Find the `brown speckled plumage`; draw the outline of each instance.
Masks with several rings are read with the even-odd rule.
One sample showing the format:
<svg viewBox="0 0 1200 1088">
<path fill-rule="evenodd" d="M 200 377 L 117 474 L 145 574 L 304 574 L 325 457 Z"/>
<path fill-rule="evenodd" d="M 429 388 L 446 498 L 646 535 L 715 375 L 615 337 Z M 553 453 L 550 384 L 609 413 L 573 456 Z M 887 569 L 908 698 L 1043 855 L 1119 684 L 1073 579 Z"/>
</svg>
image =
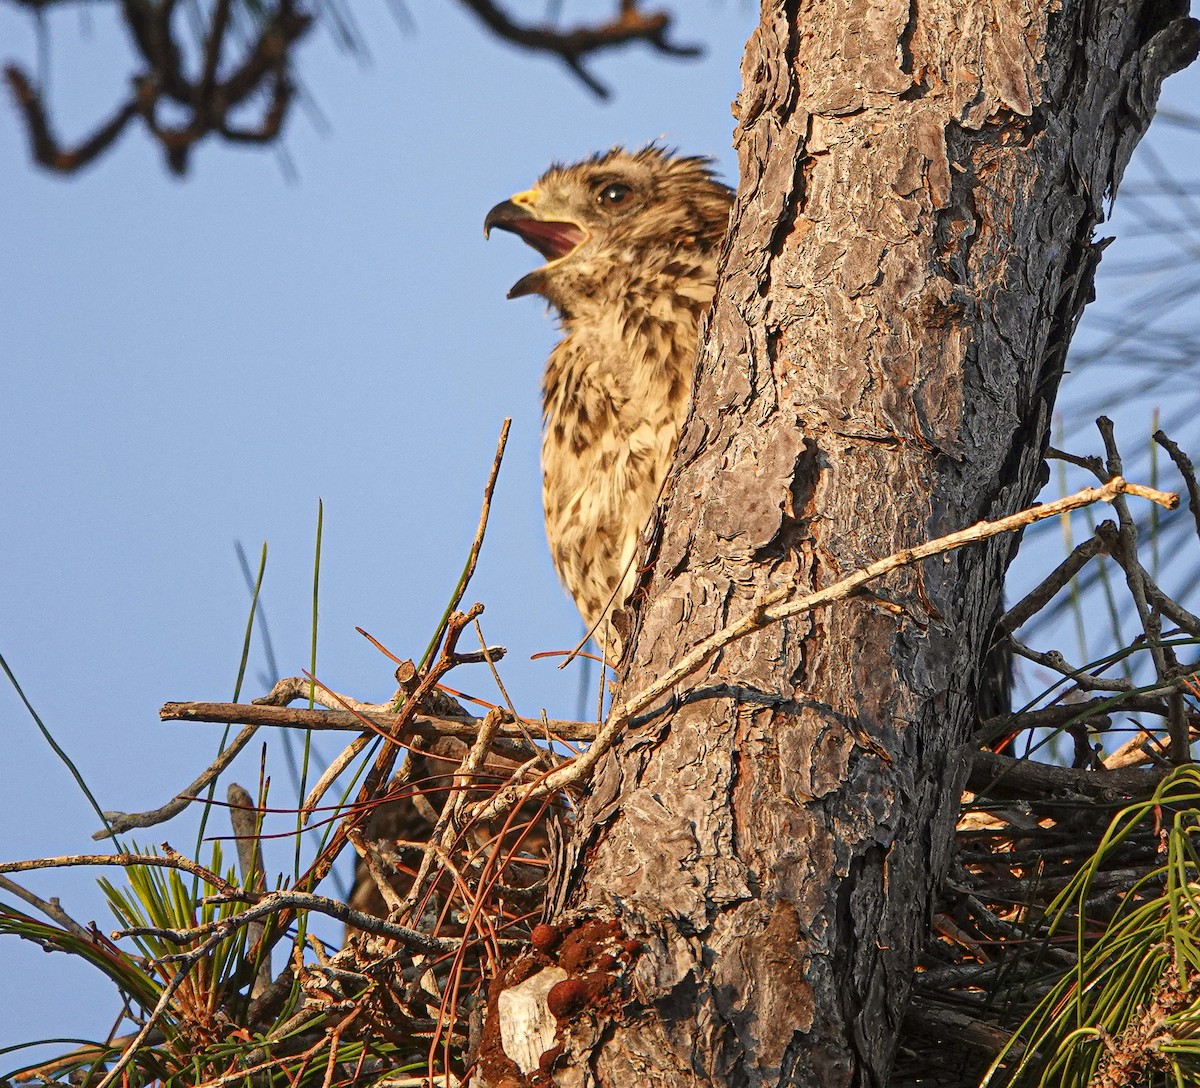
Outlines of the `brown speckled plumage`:
<svg viewBox="0 0 1200 1088">
<path fill-rule="evenodd" d="M 519 282 L 509 295 L 542 294 L 559 312 L 564 336 L 549 357 L 543 381 L 543 492 L 548 540 L 558 574 L 611 658 L 620 648 L 606 616 L 623 604 L 634 582 L 637 545 L 668 470 L 688 406 L 699 327 L 713 299 L 718 252 L 727 222 L 732 192 L 712 178 L 707 159 L 674 157 L 654 146 L 632 153 L 617 149 L 571 166 L 552 166 L 532 189 L 494 208 L 486 223 L 518 233 L 552 260 Z"/>
</svg>

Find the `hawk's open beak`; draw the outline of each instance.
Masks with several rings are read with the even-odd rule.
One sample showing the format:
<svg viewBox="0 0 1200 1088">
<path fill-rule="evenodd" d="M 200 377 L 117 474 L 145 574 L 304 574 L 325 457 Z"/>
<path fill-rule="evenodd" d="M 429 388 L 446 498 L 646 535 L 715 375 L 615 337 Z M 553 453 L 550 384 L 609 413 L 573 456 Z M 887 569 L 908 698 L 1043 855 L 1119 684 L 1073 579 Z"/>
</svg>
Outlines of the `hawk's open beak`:
<svg viewBox="0 0 1200 1088">
<path fill-rule="evenodd" d="M 537 292 L 542 274 L 549 265 L 569 255 L 587 238 L 587 233 L 579 226 L 570 222 L 538 219 L 530 202 L 509 199 L 498 204 L 489 211 L 484 222 L 485 238 L 489 236 L 492 229 L 497 228 L 515 233 L 547 259 L 547 264 L 524 277 L 507 292 L 510 299 Z"/>
</svg>

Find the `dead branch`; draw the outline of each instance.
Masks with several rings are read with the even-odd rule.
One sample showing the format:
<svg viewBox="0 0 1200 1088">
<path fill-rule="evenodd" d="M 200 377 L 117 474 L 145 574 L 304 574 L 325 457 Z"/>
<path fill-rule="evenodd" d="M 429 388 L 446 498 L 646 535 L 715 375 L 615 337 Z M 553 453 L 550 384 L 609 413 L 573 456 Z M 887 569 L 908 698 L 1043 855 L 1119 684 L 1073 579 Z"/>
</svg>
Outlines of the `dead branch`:
<svg viewBox="0 0 1200 1088">
<path fill-rule="evenodd" d="M 1119 545 L 1122 553 L 1121 566 L 1126 576 L 1127 587 L 1134 602 L 1159 680 L 1166 682 L 1174 672 L 1166 649 L 1162 644 L 1161 623 L 1148 602 L 1140 564 L 1136 561 L 1138 542 L 1137 527 L 1123 495 L 1116 495 L 1111 502 L 1119 517 Z M 1111 475 L 1120 476 L 1123 470 L 1121 457 L 1115 439 L 1112 421 L 1103 415 L 1097 421 L 1108 455 L 1107 466 Z M 1118 539 L 1110 536 L 1106 543 L 1111 554 L 1118 544 Z"/>
<path fill-rule="evenodd" d="M 5 66 L 4 74 L 16 104 L 24 119 L 34 161 L 58 173 L 71 173 L 95 159 L 112 145 L 133 119 L 139 115 L 139 104 L 136 97 L 118 107 L 110 118 L 72 149 L 63 149 L 53 134 L 41 95 L 23 71 L 14 64 Z"/>
<path fill-rule="evenodd" d="M 1075 687 L 1082 690 L 1106 691 L 1128 693 L 1134 690 L 1134 682 L 1123 678 L 1117 679 L 1107 678 L 1071 664 L 1059 650 L 1040 651 L 1034 650 L 1015 638 L 1010 637 L 1008 641 L 1014 654 L 1057 673 L 1073 682 Z M 1106 660 L 1101 667 L 1107 667 L 1111 662 Z"/>
<path fill-rule="evenodd" d="M 1069 556 L 1037 586 L 1016 604 L 1006 611 L 997 624 L 997 631 L 1010 634 L 1016 631 L 1044 607 L 1095 557 L 1105 552 L 1105 545 L 1098 532 L 1074 548 Z M 1104 522 L 1100 528 L 1113 525 L 1113 522 Z"/>
<path fill-rule="evenodd" d="M 195 876 L 226 894 L 242 894 L 241 890 L 207 868 L 179 853 L 165 843 L 161 844 L 164 854 L 135 854 L 124 852 L 115 854 L 67 855 L 0 863 L 0 873 L 22 872 L 45 869 L 85 866 L 116 866 L 120 867 L 141 866 L 175 869 Z"/>
<path fill-rule="evenodd" d="M 595 94 L 602 99 L 609 97 L 609 91 L 584 68 L 582 59 L 595 53 L 636 42 L 644 42 L 663 54 L 677 57 L 692 58 L 702 54 L 700 47 L 675 45 L 667 40 L 671 17 L 666 11 L 643 13 L 634 0 L 620 0 L 617 14 L 608 22 L 565 30 L 547 25 L 519 24 L 493 0 L 459 0 L 496 36 L 519 47 L 556 56 Z"/>
<path fill-rule="evenodd" d="M 457 949 L 461 942 L 456 939 L 433 937 L 355 910 L 340 900 L 302 891 L 287 890 L 254 896 L 255 905 L 228 917 L 186 929 L 175 929 L 159 927 L 134 927 L 113 931 L 113 939 L 142 936 L 154 936 L 174 943 L 183 944 L 202 939 L 224 939 L 237 929 L 286 910 L 300 909 L 325 915 L 368 932 L 388 938 L 425 953 L 441 953 Z M 246 900 L 246 893 L 238 891 L 232 896 L 240 901 Z M 209 901 L 218 902 L 221 897 L 210 897 Z"/>
<path fill-rule="evenodd" d="M 163 989 L 159 999 L 140 1029 L 129 1041 L 121 1055 L 96 1088 L 109 1088 L 121 1077 L 123 1072 L 138 1054 L 139 1048 L 143 1046 L 155 1031 L 159 1022 L 170 1007 L 175 993 L 185 981 L 192 966 L 206 956 L 217 943 L 217 939 L 213 939 L 190 954 L 188 965 L 176 972 Z"/>
<path fill-rule="evenodd" d="M 417 713 L 402 722 L 402 715 L 373 708 L 369 711 L 313 710 L 269 705 L 215 702 L 168 702 L 159 710 L 159 717 L 165 721 L 207 722 L 216 724 L 251 723 L 256 726 L 362 732 L 367 731 L 364 718 L 380 733 L 393 742 L 402 744 L 415 737 L 432 740 L 442 736 L 475 740 L 482 720 L 474 717 L 450 718 Z M 547 724 L 554 738 L 585 743 L 593 739 L 597 728 L 595 723 L 570 720 L 549 719 Z M 529 719 L 512 720 L 503 710 L 496 724 L 497 735 L 517 743 L 525 743 L 531 729 L 539 729 L 542 722 Z M 522 747 L 519 752 L 527 756 L 530 749 Z"/>
<path fill-rule="evenodd" d="M 398 914 L 403 902 L 387 878 L 385 870 L 385 862 L 377 845 L 365 839 L 360 829 L 352 828 L 347 831 L 347 837 L 364 864 L 374 884 L 388 909 L 389 914 Z"/>
<path fill-rule="evenodd" d="M 1071 724 L 1086 723 L 1099 732 L 1110 725 L 1108 716 L 1111 711 L 1142 712 L 1165 716 L 1168 711 L 1167 704 L 1161 699 L 1144 694 L 1136 695 L 1123 693 L 1114 696 L 1074 702 L 1070 701 L 1058 702 L 1037 710 L 998 715 L 983 722 L 971 741 L 975 745 L 984 747 L 1006 735 L 1034 729 L 1060 729 Z"/>
<path fill-rule="evenodd" d="M 492 500 L 511 425 L 511 418 L 504 418 L 494 457 L 485 486 L 478 523 L 463 571 L 423 658 L 423 662 L 428 661 L 446 632 L 450 617 L 460 605 L 468 585 L 474 573 L 488 525 Z M 468 659 L 467 655 L 460 653 L 458 663 L 465 663 Z M 497 659 L 504 653 L 501 649 L 498 656 L 493 652 Z"/>
<path fill-rule="evenodd" d="M 984 750 L 973 753 L 968 788 L 974 792 L 994 798 L 1040 799 L 1073 797 L 1111 804 L 1122 803 L 1128 799 L 1148 796 L 1169 771 L 1169 766 L 1143 770 L 1130 768 L 1096 771 L 1056 766 L 1027 759 L 1016 759 Z"/>
<path fill-rule="evenodd" d="M 118 811 L 105 811 L 103 815 L 108 822 L 108 826 L 93 833 L 92 838 L 97 841 L 118 835 L 134 829 L 154 826 L 172 818 L 194 801 L 232 762 L 253 737 L 258 726 L 249 724 L 239 732 L 235 738 L 201 774 L 166 804 L 156 809 L 145 812 L 129 814 Z"/>
<path fill-rule="evenodd" d="M 1198 535 L 1200 535 L 1200 485 L 1198 485 L 1193 463 L 1174 441 L 1161 430 L 1157 430 L 1153 436 L 1154 441 L 1166 450 L 1185 482 L 1189 497 L 1189 510 L 1191 511 Z"/>
<path fill-rule="evenodd" d="M 22 899 L 81 940 L 90 941 L 94 939 L 94 934 L 76 921 L 62 908 L 60 901 L 56 898 L 45 900 L 8 878 L 0 875 L 0 888 Z"/>
</svg>

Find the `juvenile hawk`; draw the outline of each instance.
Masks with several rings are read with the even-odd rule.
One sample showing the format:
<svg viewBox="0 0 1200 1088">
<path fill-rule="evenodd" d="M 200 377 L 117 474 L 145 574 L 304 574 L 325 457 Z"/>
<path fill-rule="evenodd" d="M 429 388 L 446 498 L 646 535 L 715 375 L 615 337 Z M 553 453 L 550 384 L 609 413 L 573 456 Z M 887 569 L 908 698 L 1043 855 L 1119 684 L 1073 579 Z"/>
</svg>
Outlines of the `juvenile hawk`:
<svg viewBox="0 0 1200 1088">
<path fill-rule="evenodd" d="M 509 299 L 539 293 L 558 311 L 564 335 L 549 357 L 543 380 L 543 493 L 547 534 L 556 570 L 607 655 L 620 656 L 619 640 L 608 619 L 626 601 L 634 582 L 637 545 L 668 471 L 688 407 L 699 328 L 714 296 L 718 252 L 727 224 L 733 193 L 713 178 L 709 159 L 672 156 L 658 146 L 631 153 L 619 148 L 570 166 L 554 165 L 530 188 L 495 206 L 485 218 L 485 234 L 495 227 L 516 233 L 548 262 L 519 280 L 508 293 Z"/>
</svg>

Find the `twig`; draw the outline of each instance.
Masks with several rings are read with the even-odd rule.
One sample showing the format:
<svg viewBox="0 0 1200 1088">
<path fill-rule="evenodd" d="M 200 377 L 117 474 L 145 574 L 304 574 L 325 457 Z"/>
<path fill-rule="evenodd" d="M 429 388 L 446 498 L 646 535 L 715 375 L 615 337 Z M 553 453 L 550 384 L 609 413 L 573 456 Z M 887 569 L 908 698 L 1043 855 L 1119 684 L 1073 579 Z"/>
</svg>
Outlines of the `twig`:
<svg viewBox="0 0 1200 1088">
<path fill-rule="evenodd" d="M 1108 478 L 1104 466 L 1104 462 L 1098 457 L 1093 455 L 1085 456 L 1078 456 L 1050 446 L 1045 455 L 1047 459 L 1060 460 L 1085 470 L 1096 476 L 1103 483 Z"/>
<path fill-rule="evenodd" d="M 139 105 L 136 96 L 116 109 L 110 119 L 104 122 L 75 148 L 70 150 L 62 149 L 53 133 L 40 94 L 26 75 L 15 65 L 7 65 L 3 72 L 17 105 L 23 114 L 33 159 L 40 164 L 59 173 L 70 173 L 94 159 L 112 145 L 139 112 Z"/>
<path fill-rule="evenodd" d="M 1198 536 L 1200 533 L 1200 490 L 1192 461 L 1161 429 L 1154 433 L 1153 438 L 1168 454 L 1184 479 L 1189 494 L 1189 508 L 1192 513 Z"/>
<path fill-rule="evenodd" d="M 1181 629 L 1194 636 L 1200 637 L 1200 618 L 1170 597 L 1153 582 L 1145 568 L 1139 564 L 1146 587 L 1147 596 L 1153 607 L 1173 622 Z"/>
<path fill-rule="evenodd" d="M 1146 597 L 1145 585 L 1137 558 L 1138 536 L 1136 524 L 1122 495 L 1113 497 L 1112 504 L 1118 515 L 1119 523 L 1119 538 L 1114 538 L 1111 533 L 1098 533 L 1108 546 L 1109 553 L 1118 559 L 1126 577 L 1126 581 L 1137 610 L 1144 634 L 1150 647 L 1151 655 L 1160 681 L 1170 678 L 1171 672 L 1165 649 L 1161 643 L 1161 626 Z M 1113 423 L 1108 417 L 1102 416 L 1096 421 L 1108 453 L 1108 469 L 1113 476 L 1121 476 L 1122 463 L 1115 439 Z"/>
<path fill-rule="evenodd" d="M 490 651 L 483 634 L 480 623 L 477 619 L 474 624 L 476 632 L 480 642 L 481 648 L 480 654 L 487 665 L 499 692 L 514 722 L 519 722 L 520 718 L 496 667 L 497 658 Z"/>
<path fill-rule="evenodd" d="M 256 725 L 250 724 L 240 731 L 229 746 L 198 777 L 175 796 L 171 801 L 157 809 L 145 812 L 129 814 L 117 811 L 105 811 L 104 816 L 111 826 L 93 833 L 92 838 L 97 841 L 137 828 L 151 827 L 171 819 L 199 797 L 202 792 L 227 768 L 258 730 Z"/>
<path fill-rule="evenodd" d="M 205 44 L 203 69 L 198 88 L 200 101 L 207 101 L 211 99 L 225 36 L 229 23 L 231 0 L 216 0 L 213 11 L 212 22 Z"/>
<path fill-rule="evenodd" d="M 1167 766 L 1166 757 L 1168 753 L 1168 746 L 1152 731 L 1135 723 L 1138 727 L 1139 733 L 1102 761 L 1107 769 L 1118 769 L 1146 762 L 1154 762 L 1161 766 Z"/>
<path fill-rule="evenodd" d="M 903 550 L 869 565 L 829 587 L 788 601 L 792 586 L 782 587 L 771 594 L 739 621 L 704 640 L 686 655 L 666 674 L 617 710 L 614 716 L 629 719 L 648 707 L 677 683 L 730 643 L 768 625 L 848 598 L 864 585 L 902 567 L 912 565 L 925 559 L 1022 528 L 1027 525 L 1102 501 L 1108 502 L 1125 493 L 1135 494 L 1173 510 L 1179 502 L 1177 495 L 1130 483 L 1117 476 L 1099 488 L 1084 489 L 1070 496 L 990 522 L 985 521 L 919 546 Z"/>
<path fill-rule="evenodd" d="M 45 900 L 6 877 L 0 875 L 0 888 L 22 899 L 78 938 L 90 942 L 95 940 L 96 935 L 73 919 L 62 908 L 58 898 Z"/>
<path fill-rule="evenodd" d="M 1117 692 L 1132 692 L 1135 688 L 1133 682 L 1126 679 L 1107 679 L 1070 664 L 1059 650 L 1036 651 L 1010 636 L 1008 642 L 1015 654 L 1028 660 L 1059 673 L 1072 681 L 1080 690 L 1099 690 Z M 1105 668 L 1115 660 L 1110 657 L 1102 663 Z"/>
<path fill-rule="evenodd" d="M 1006 612 L 997 623 L 997 630 L 1007 633 L 1015 632 L 1038 612 L 1071 581 L 1090 560 L 1104 551 L 1104 543 L 1098 536 L 1094 535 L 1073 549 L 1064 561 L 1020 601 Z"/>
<path fill-rule="evenodd" d="M 183 984 L 192 966 L 207 955 L 218 942 L 215 937 L 189 955 L 190 962 L 174 974 L 164 988 L 157 1003 L 138 1032 L 129 1042 L 118 1059 L 97 1086 L 97 1088 L 109 1088 L 138 1054 L 139 1050 L 149 1037 L 168 1008 L 177 989 Z"/>
<path fill-rule="evenodd" d="M 433 937 L 404 926 L 400 926 L 354 909 L 340 900 L 298 890 L 286 890 L 262 895 L 252 907 L 228 917 L 185 929 L 162 927 L 131 927 L 113 932 L 114 939 L 125 937 L 150 936 L 180 944 L 207 937 L 224 938 L 239 928 L 282 911 L 299 909 L 326 915 L 365 931 L 392 939 L 427 954 L 445 953 L 457 949 L 460 943 L 457 939 Z M 239 891 L 234 898 L 243 899 L 245 894 Z M 217 901 L 217 897 L 210 897 L 210 901 Z"/>
<path fill-rule="evenodd" d="M 474 573 L 485 535 L 489 519 L 492 499 L 511 425 L 511 418 L 504 418 L 493 461 L 484 489 L 484 494 L 476 530 L 465 565 L 450 600 L 422 658 L 422 666 L 429 661 L 433 652 L 447 631 L 451 616 L 461 603 L 467 587 Z"/>
<path fill-rule="evenodd" d="M 129 853 L 86 855 L 68 855 L 9 862 L 0 862 L 0 874 L 54 868 L 85 866 L 111 866 L 126 867 L 140 865 L 181 870 L 200 879 L 227 894 L 241 894 L 241 890 L 207 868 L 187 858 L 164 842 L 162 854 L 133 854 Z"/>
<path fill-rule="evenodd" d="M 646 42 L 661 53 L 679 57 L 697 57 L 703 52 L 699 47 L 674 45 L 666 40 L 671 18 L 667 12 L 642 13 L 631 0 L 623 0 L 615 17 L 607 23 L 564 30 L 549 26 L 519 25 L 497 4 L 489 0 L 460 0 L 497 36 L 522 48 L 554 54 L 599 98 L 607 98 L 610 92 L 583 67 L 582 60 L 586 55 L 637 41 Z"/>
<path fill-rule="evenodd" d="M 1079 702 L 1061 702 L 1035 710 L 999 715 L 983 721 L 972 739 L 972 745 L 983 747 L 1008 734 L 1033 729 L 1056 729 L 1078 722 L 1095 722 L 1100 719 L 1106 725 L 1109 712 L 1120 711 L 1153 713 L 1165 716 L 1168 711 L 1167 704 L 1160 699 L 1141 695 L 1119 693 L 1113 697 L 1092 699 Z"/>
<path fill-rule="evenodd" d="M 302 823 L 307 824 L 320 802 L 345 770 L 372 740 L 371 735 L 363 734 L 356 738 L 333 759 L 302 801 L 300 810 Z"/>
<path fill-rule="evenodd" d="M 449 858 L 457 833 L 457 818 L 462 808 L 466 789 L 470 787 L 489 750 L 501 716 L 499 712 L 492 711 L 482 720 L 475 742 L 462 760 L 454 780 L 451 796 L 446 800 L 423 849 L 422 861 L 412 885 L 402 905 L 402 911 L 411 911 L 419 901 L 435 856 L 439 856 L 444 867 L 453 870 Z"/>
<path fill-rule="evenodd" d="M 414 714 L 401 726 L 404 716 L 375 709 L 358 714 L 336 710 L 314 710 L 266 705 L 201 701 L 201 702 L 167 702 L 158 712 L 163 721 L 192 721 L 222 724 L 250 722 L 257 726 L 364 732 L 363 716 L 392 740 L 403 743 L 408 736 L 431 738 L 443 736 L 471 739 L 476 736 L 483 719 L 474 717 L 448 718 L 425 714 Z M 586 742 L 594 739 L 597 727 L 595 722 L 550 719 L 547 723 L 557 739 Z M 524 739 L 529 728 L 537 728 L 542 723 L 529 720 L 511 721 L 503 713 L 495 731 L 498 736 L 516 741 Z"/>
<path fill-rule="evenodd" d="M 1120 561 L 1147 641 L 1159 682 L 1172 680 L 1178 671 L 1178 663 L 1172 650 L 1163 644 L 1161 618 L 1147 600 L 1146 579 L 1138 557 L 1138 530 L 1124 497 L 1120 495 L 1112 500 L 1120 522 Z M 1171 739 L 1171 757 L 1178 766 L 1191 760 L 1189 737 L 1180 696 L 1171 699 L 1171 708 L 1168 718 L 1168 733 Z M 1122 472 L 1121 459 L 1116 445 L 1112 421 L 1102 415 L 1097 421 L 1108 455 L 1108 468 L 1117 476 Z"/>
</svg>

